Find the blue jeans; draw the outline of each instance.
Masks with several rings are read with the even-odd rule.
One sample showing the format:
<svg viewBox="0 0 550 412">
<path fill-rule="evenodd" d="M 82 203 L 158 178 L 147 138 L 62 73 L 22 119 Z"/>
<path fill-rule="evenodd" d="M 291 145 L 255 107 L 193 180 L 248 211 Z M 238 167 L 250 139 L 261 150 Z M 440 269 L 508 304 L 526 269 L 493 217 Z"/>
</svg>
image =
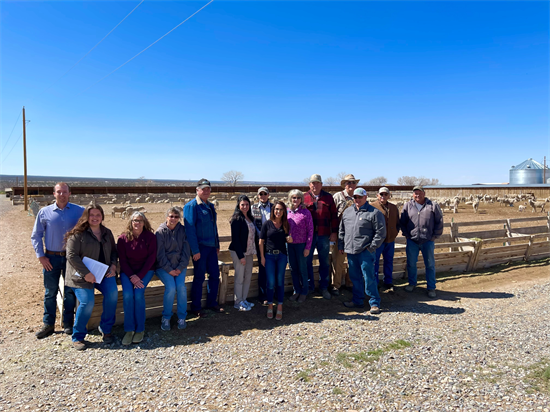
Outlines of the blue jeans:
<svg viewBox="0 0 550 412">
<path fill-rule="evenodd" d="M 393 284 L 393 262 L 395 247 L 395 242 L 387 243 L 384 242 L 376 251 L 375 268 L 375 275 L 377 280 L 379 280 L 379 272 L 380 256 L 383 255 L 383 272 L 384 274 L 383 283 L 387 285 Z"/>
<path fill-rule="evenodd" d="M 261 263 L 261 256 L 258 252 L 257 256 L 258 264 L 258 300 L 262 302 L 267 299 L 267 278 L 266 269 Z M 259 246 L 257 244 L 256 248 L 259 250 Z"/>
<path fill-rule="evenodd" d="M 277 289 L 277 300 L 279 304 L 282 304 L 284 299 L 284 285 L 285 273 L 288 260 L 287 255 L 281 253 L 277 254 L 265 254 L 267 282 L 267 300 L 269 304 L 272 304 L 276 285 Z"/>
<path fill-rule="evenodd" d="M 288 243 L 287 246 L 289 263 L 291 270 L 292 279 L 295 294 L 308 295 L 308 284 L 307 259 L 303 255 L 306 243 Z"/>
<path fill-rule="evenodd" d="M 329 259 L 330 245 L 329 236 L 319 236 L 314 234 L 311 248 L 309 256 L 307 258 L 307 267 L 309 282 L 309 289 L 313 291 L 315 287 L 313 268 L 313 263 L 314 249 L 317 249 L 319 264 L 319 288 L 322 290 L 328 288 L 329 282 Z"/>
<path fill-rule="evenodd" d="M 65 276 L 66 264 L 66 257 L 48 254 L 45 254 L 52 266 L 52 271 L 43 270 L 45 292 L 44 299 L 44 308 L 43 323 L 49 325 L 55 325 L 56 314 L 57 306 L 56 301 L 59 288 L 59 282 L 60 276 Z M 65 286 L 63 302 L 64 306 L 63 323 L 67 325 L 73 325 L 74 319 L 74 315 L 76 304 L 76 298 L 72 288 Z"/>
<path fill-rule="evenodd" d="M 199 252 L 201 256 L 198 261 L 193 261 L 194 269 L 194 274 L 191 292 L 191 296 L 192 300 L 191 309 L 196 312 L 200 311 L 202 307 L 201 303 L 202 295 L 202 290 L 206 275 L 208 272 L 207 297 L 207 307 L 212 307 L 217 306 L 217 297 L 220 280 L 219 279 L 220 275 L 219 271 L 217 249 L 214 247 L 199 245 Z"/>
<path fill-rule="evenodd" d="M 353 303 L 360 306 L 364 305 L 365 292 L 369 297 L 369 303 L 371 307 L 375 306 L 380 307 L 380 296 L 378 290 L 378 281 L 374 274 L 374 267 L 375 253 L 365 249 L 364 251 L 358 254 L 347 254 L 349 269 L 349 275 L 353 285 Z"/>
<path fill-rule="evenodd" d="M 116 311 L 118 299 L 118 292 L 117 288 L 116 277 L 109 278 L 105 277 L 100 284 L 94 282 L 94 287 L 103 294 L 103 311 L 101 317 L 100 326 L 103 333 L 110 334 L 116 319 Z M 87 333 L 87 324 L 91 317 L 95 302 L 94 289 L 75 288 L 71 288 L 79 301 L 79 305 L 76 312 L 76 317 L 73 329 L 72 341 L 83 341 Z"/>
<path fill-rule="evenodd" d="M 435 259 L 434 254 L 435 246 L 433 241 L 429 241 L 419 244 L 407 238 L 406 251 L 408 281 L 410 285 L 417 286 L 417 264 L 419 252 L 421 251 L 425 265 L 426 272 L 427 290 L 435 290 L 436 285 Z"/>
<path fill-rule="evenodd" d="M 154 274 L 154 270 L 149 270 L 142 280 L 144 287 L 142 288 L 134 288 L 134 286 L 127 275 L 122 272 L 120 276 L 123 291 L 124 326 L 125 332 L 143 332 L 145 328 L 146 307 L 144 294 L 147 286 Z"/>
<path fill-rule="evenodd" d="M 172 310 L 176 294 L 177 292 L 177 313 L 178 319 L 186 319 L 187 313 L 187 291 L 185 283 L 185 278 L 187 269 L 184 269 L 178 276 L 174 277 L 162 269 L 157 269 L 156 272 L 157 277 L 161 280 L 165 287 L 163 302 L 163 311 L 162 316 L 166 319 L 170 319 L 173 313 Z"/>
</svg>

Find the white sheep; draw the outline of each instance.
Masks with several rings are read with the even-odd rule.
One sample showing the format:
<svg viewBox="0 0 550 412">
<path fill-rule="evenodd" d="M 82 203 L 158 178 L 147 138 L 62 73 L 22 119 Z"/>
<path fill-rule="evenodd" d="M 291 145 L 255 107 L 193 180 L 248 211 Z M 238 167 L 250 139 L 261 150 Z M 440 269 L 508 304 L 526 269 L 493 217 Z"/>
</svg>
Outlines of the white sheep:
<svg viewBox="0 0 550 412">
<path fill-rule="evenodd" d="M 526 208 L 526 206 L 524 205 L 519 205 L 518 208 L 518 212 L 525 212 Z"/>
</svg>

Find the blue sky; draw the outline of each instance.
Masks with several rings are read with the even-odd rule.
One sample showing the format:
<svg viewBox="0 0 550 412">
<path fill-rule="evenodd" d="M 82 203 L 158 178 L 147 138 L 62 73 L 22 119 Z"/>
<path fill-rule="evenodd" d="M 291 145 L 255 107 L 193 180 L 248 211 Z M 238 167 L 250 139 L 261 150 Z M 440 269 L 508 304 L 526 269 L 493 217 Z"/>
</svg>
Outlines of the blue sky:
<svg viewBox="0 0 550 412">
<path fill-rule="evenodd" d="M 451 185 L 481 182 L 507 182 L 510 167 L 531 157 L 539 161 L 549 154 L 549 2 L 439 2 L 215 1 L 138 57 L 102 81 L 96 82 L 127 61 L 208 2 L 145 1 L 108 37 L 64 77 L 59 78 L 138 5 L 139 1 L 51 2 L 1 2 L 1 174 L 17 174 L 23 171 L 21 139 L 8 155 L 21 133 L 21 120 L 15 121 L 22 106 L 26 107 L 27 120 L 28 174 L 41 175 L 164 179 L 219 179 L 226 170 L 240 170 L 247 180 L 274 181 L 299 181 L 315 172 L 327 178 L 346 170 L 365 181 L 384 174 L 393 183 L 402 175 L 423 175 Z"/>
</svg>

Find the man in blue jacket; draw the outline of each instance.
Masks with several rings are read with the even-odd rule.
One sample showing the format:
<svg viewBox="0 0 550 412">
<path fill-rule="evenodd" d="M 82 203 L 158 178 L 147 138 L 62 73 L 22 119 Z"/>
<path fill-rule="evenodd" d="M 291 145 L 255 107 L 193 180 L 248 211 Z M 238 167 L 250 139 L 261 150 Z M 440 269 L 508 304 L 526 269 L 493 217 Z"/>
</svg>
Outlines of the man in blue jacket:
<svg viewBox="0 0 550 412">
<path fill-rule="evenodd" d="M 417 284 L 417 264 L 419 252 L 422 252 L 426 270 L 427 292 L 429 298 L 436 298 L 436 281 L 434 245 L 434 240 L 443 234 L 443 214 L 438 204 L 434 204 L 426 197 L 422 186 L 415 186 L 413 189 L 413 199 L 405 203 L 401 213 L 400 222 L 401 229 L 403 234 L 407 240 L 406 248 L 407 264 L 407 270 L 409 285 L 405 286 L 405 291 L 412 292 L 415 288 Z"/>
<path fill-rule="evenodd" d="M 357 307 L 362 308 L 364 304 L 365 292 L 369 296 L 370 314 L 380 314 L 380 296 L 378 290 L 378 280 L 374 272 L 374 262 L 377 248 L 381 245 L 386 236 L 385 218 L 382 213 L 367 202 L 367 192 L 362 188 L 357 188 L 353 193 L 354 205 L 344 210 L 339 227 L 338 242 L 338 247 L 340 254 L 347 253 L 349 268 L 349 275 L 353 285 L 353 301 L 343 303 L 348 308 Z"/>
<path fill-rule="evenodd" d="M 184 206 L 184 221 L 187 237 L 191 250 L 194 268 L 194 275 L 191 293 L 191 311 L 200 317 L 206 316 L 201 307 L 202 289 L 206 274 L 208 273 L 207 301 L 206 307 L 216 312 L 225 312 L 218 304 L 217 299 L 220 273 L 218 264 L 219 240 L 217 225 L 217 215 L 214 205 L 208 199 L 211 193 L 211 183 L 206 179 L 200 179 L 196 187 L 197 197 Z"/>
</svg>

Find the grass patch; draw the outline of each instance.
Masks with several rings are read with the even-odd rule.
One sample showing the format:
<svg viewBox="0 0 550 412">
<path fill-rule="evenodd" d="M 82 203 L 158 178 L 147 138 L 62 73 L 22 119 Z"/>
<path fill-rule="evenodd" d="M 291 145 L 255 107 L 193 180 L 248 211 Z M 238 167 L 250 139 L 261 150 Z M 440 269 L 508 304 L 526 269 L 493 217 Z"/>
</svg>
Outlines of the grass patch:
<svg viewBox="0 0 550 412">
<path fill-rule="evenodd" d="M 388 344 L 382 348 L 375 349 L 367 351 L 368 352 L 363 351 L 356 353 L 338 353 L 336 356 L 336 361 L 342 365 L 347 368 L 352 368 L 356 364 L 365 365 L 372 362 L 379 360 L 384 353 L 388 351 L 397 350 L 405 348 L 412 346 L 411 343 L 401 339 L 394 342 Z"/>
<path fill-rule="evenodd" d="M 394 350 L 398 350 L 404 348 L 410 347 L 411 345 L 411 343 L 401 339 L 398 340 L 387 345 L 387 349 Z"/>
<path fill-rule="evenodd" d="M 334 389 L 333 387 L 332 393 L 336 395 L 340 395 L 344 394 L 343 390 L 337 387 L 335 387 Z"/>
<path fill-rule="evenodd" d="M 525 381 L 530 384 L 534 390 L 548 394 L 550 394 L 550 359 L 546 358 L 528 367 L 530 371 Z"/>
<path fill-rule="evenodd" d="M 309 382 L 311 379 L 309 375 L 309 374 L 311 371 L 309 370 L 305 370 L 307 371 L 300 371 L 296 376 L 296 380 L 301 380 L 304 382 Z"/>
</svg>

